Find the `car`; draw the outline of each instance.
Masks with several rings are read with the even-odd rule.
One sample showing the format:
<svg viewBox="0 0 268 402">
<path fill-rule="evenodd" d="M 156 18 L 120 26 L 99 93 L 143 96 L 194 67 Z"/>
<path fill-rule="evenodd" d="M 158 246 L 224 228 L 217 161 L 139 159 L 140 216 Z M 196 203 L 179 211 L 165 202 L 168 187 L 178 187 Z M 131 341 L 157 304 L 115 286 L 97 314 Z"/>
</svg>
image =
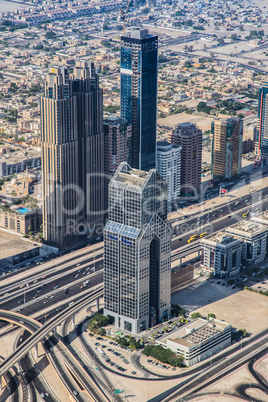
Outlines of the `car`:
<svg viewBox="0 0 268 402">
<path fill-rule="evenodd" d="M 44 303 L 48 303 L 48 300 L 45 300 L 43 303 L 46 304 Z"/>
<path fill-rule="evenodd" d="M 225 283 L 222 283 L 222 286 L 225 286 Z"/>
<path fill-rule="evenodd" d="M 44 395 L 46 394 L 42 393 L 39 395 L 43 398 L 46 396 Z"/>
<path fill-rule="evenodd" d="M 136 373 L 136 371 L 132 371 L 131 374 L 135 375 Z"/>
<path fill-rule="evenodd" d="M 20 323 L 24 324 L 24 321 L 22 320 L 20 320 Z"/>
<path fill-rule="evenodd" d="M 221 282 L 219 281 L 217 281 L 217 284 L 221 284 Z"/>
<path fill-rule="evenodd" d="M 50 394 L 46 392 L 45 395 L 47 397 L 51 396 L 50 395 Z"/>
<path fill-rule="evenodd" d="M 49 316 L 49 313 L 48 313 L 44 316 L 47 317 Z"/>
<path fill-rule="evenodd" d="M 54 285 L 52 286 L 55 286 L 59 283 L 56 282 L 52 284 Z"/>
</svg>

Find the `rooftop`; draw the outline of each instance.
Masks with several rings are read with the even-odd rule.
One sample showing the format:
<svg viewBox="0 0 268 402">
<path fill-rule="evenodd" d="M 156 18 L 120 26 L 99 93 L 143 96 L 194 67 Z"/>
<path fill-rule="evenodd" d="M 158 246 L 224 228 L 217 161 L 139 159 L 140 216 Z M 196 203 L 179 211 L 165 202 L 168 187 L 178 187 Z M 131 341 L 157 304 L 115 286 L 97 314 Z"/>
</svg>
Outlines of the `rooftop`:
<svg viewBox="0 0 268 402">
<path fill-rule="evenodd" d="M 36 246 L 29 242 L 28 242 L 21 240 L 20 236 L 17 235 L 10 232 L 0 230 L 0 260 L 1 260 L 8 257 L 14 256 L 17 254 L 24 252 L 29 251 L 35 248 L 36 248 Z M 1 262 L 0 265 L 1 267 Z"/>
<path fill-rule="evenodd" d="M 226 229 L 226 231 L 231 233 L 243 235 L 243 233 L 251 235 L 261 233 L 264 231 L 267 231 L 267 226 L 251 221 L 242 221 Z"/>
<path fill-rule="evenodd" d="M 168 339 L 168 341 L 175 342 L 184 346 L 190 347 L 195 344 L 202 342 L 204 342 L 213 336 L 222 331 L 231 324 L 215 319 L 212 319 L 208 321 L 206 319 L 198 318 L 197 319 L 183 326 L 172 334 L 168 334 L 162 338 L 161 338 L 160 342 L 166 343 Z"/>
<path fill-rule="evenodd" d="M 226 245 L 236 241 L 238 240 L 233 236 L 224 232 L 220 232 L 210 236 L 205 239 L 202 239 L 202 241 L 210 241 L 212 242 L 221 244 Z"/>
<path fill-rule="evenodd" d="M 113 183 L 114 181 L 139 187 L 142 187 L 150 172 L 148 172 L 132 168 L 125 162 L 122 162 L 119 167 L 112 180 Z"/>
</svg>

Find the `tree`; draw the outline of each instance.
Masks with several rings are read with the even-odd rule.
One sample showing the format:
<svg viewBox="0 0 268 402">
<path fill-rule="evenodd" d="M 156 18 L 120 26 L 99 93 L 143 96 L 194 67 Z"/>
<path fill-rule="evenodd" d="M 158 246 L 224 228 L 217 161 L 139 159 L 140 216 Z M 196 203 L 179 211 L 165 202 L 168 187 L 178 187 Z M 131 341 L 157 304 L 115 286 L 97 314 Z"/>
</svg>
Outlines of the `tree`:
<svg viewBox="0 0 268 402">
<path fill-rule="evenodd" d="M 88 325 L 89 330 L 92 332 L 97 332 L 97 330 L 109 324 L 109 318 L 99 313 L 95 313 L 93 317 L 89 320 Z"/>
<path fill-rule="evenodd" d="M 192 67 L 192 63 L 190 61 L 186 61 L 184 64 L 185 67 L 187 68 L 191 68 Z"/>
<path fill-rule="evenodd" d="M 125 337 L 121 337 L 117 339 L 117 343 L 123 346 L 128 346 L 128 341 Z"/>
<path fill-rule="evenodd" d="M 183 316 L 185 314 L 185 310 L 181 308 L 178 304 L 171 304 L 171 314 L 173 314 L 175 316 Z"/>
<path fill-rule="evenodd" d="M 198 318 L 202 318 L 202 316 L 199 312 L 195 312 L 191 314 L 191 318 L 194 319 Z"/>
<path fill-rule="evenodd" d="M 239 329 L 237 332 L 240 338 L 242 337 L 243 338 L 247 337 L 247 330 L 245 329 Z"/>
<path fill-rule="evenodd" d="M 210 317 L 211 318 L 214 318 L 215 320 L 216 316 L 214 313 L 209 313 L 207 317 L 208 321 Z"/>
</svg>

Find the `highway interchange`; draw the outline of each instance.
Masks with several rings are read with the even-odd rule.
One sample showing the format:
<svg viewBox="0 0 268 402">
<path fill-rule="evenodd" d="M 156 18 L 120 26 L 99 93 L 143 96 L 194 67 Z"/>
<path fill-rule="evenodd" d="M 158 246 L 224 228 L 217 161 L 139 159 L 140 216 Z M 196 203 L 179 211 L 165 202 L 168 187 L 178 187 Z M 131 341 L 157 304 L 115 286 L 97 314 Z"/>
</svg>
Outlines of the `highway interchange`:
<svg viewBox="0 0 268 402">
<path fill-rule="evenodd" d="M 98 243 L 50 260 L 41 265 L 31 266 L 6 275 L 2 278 L 0 283 L 1 309 L 17 312 L 26 316 L 35 318 L 42 324 L 46 324 L 54 317 L 63 313 L 61 312 L 103 283 L 103 243 Z M 259 212 L 268 208 L 268 189 L 266 188 L 262 191 L 258 191 L 237 199 L 230 199 L 225 205 L 216 207 L 213 211 L 200 213 L 192 218 L 171 221 L 173 231 L 172 246 L 173 259 L 178 259 L 182 252 L 186 252 L 197 246 L 197 242 L 189 244 L 187 242 L 191 234 L 209 232 L 209 227 L 214 232 L 242 219 L 242 214 L 248 211 Z M 44 393 L 45 389 L 39 379 L 39 375 L 35 371 L 29 355 L 25 355 L 21 361 L 22 373 L 16 373 L 14 367 L 5 374 L 9 377 L 9 392 L 13 392 L 14 400 L 18 400 L 18 389 L 20 382 L 28 387 L 29 380 L 34 379 L 34 388 L 31 384 L 30 391 L 34 397 L 36 388 L 39 393 Z M 73 386 L 69 385 L 71 375 L 66 373 L 66 366 L 63 367 L 56 351 L 55 353 L 57 343 L 54 337 L 44 343 L 50 357 L 52 366 L 59 370 L 67 388 L 72 390 Z M 106 377 L 102 381 L 108 391 L 110 386 Z M 26 326 L 23 318 L 16 323 L 20 326 Z M 32 332 L 36 331 L 36 327 L 28 326 L 28 330 Z M 96 363 L 101 364 L 100 359 L 95 357 Z M 26 338 L 20 338 L 19 342 L 23 342 Z M 29 373 L 29 379 L 25 373 Z M 49 397 L 51 401 L 56 399 Z M 22 336 L 26 337 L 27 332 Z M 239 205 L 235 205 L 239 200 Z M 81 397 L 77 396 L 78 401 Z"/>
</svg>

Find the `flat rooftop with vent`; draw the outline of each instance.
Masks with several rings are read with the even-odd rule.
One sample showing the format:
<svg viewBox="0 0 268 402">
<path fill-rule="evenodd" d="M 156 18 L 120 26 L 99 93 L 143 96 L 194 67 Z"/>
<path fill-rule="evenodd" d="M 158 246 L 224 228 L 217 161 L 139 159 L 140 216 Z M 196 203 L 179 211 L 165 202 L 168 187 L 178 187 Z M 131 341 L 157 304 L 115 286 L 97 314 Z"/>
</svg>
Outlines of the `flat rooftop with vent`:
<svg viewBox="0 0 268 402">
<path fill-rule="evenodd" d="M 217 353 L 227 347 L 231 344 L 231 325 L 223 321 L 212 318 L 208 321 L 202 318 L 198 318 L 193 321 L 183 326 L 179 329 L 171 334 L 169 334 L 156 341 L 159 344 L 166 348 L 168 348 L 179 355 L 183 356 L 187 365 L 191 366 Z"/>
</svg>

